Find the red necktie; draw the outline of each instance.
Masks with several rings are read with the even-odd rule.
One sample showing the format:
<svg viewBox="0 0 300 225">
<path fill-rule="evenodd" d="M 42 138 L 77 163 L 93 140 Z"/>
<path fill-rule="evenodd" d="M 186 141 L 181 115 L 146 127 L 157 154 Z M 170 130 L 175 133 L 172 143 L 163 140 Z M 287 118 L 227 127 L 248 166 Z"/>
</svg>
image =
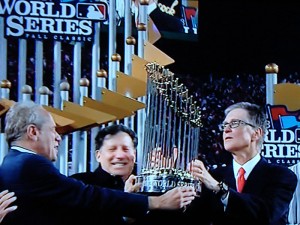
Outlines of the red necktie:
<svg viewBox="0 0 300 225">
<path fill-rule="evenodd" d="M 242 192 L 243 186 L 244 188 L 245 180 L 245 176 L 244 178 L 245 170 L 241 167 L 238 172 L 238 180 L 237 182 L 238 186 L 237 188 L 238 192 Z"/>
</svg>

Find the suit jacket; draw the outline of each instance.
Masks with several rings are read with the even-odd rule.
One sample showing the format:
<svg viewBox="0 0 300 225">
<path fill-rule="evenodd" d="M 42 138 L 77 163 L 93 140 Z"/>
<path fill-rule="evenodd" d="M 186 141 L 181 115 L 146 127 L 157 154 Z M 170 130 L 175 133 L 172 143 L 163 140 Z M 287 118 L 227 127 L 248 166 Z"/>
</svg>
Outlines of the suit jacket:
<svg viewBox="0 0 300 225">
<path fill-rule="evenodd" d="M 212 220 L 214 225 L 228 224 L 233 225 L 287 225 L 287 215 L 289 208 L 289 204 L 293 196 L 297 183 L 297 176 L 289 169 L 279 165 L 268 163 L 263 157 L 257 164 L 249 175 L 244 187 L 242 193 L 238 193 L 236 189 L 236 183 L 232 166 L 220 167 L 210 173 L 219 181 L 224 181 L 230 188 L 227 208 L 224 212 L 224 206 L 215 194 L 204 187 L 203 188 L 200 198 L 196 199 L 188 209 L 190 214 L 189 218 L 198 218 L 204 224 L 209 224 Z"/>
<path fill-rule="evenodd" d="M 125 184 L 121 177 L 119 176 L 114 176 L 110 174 L 103 170 L 101 166 L 99 165 L 97 169 L 96 167 L 96 170 L 92 172 L 87 172 L 77 173 L 70 176 L 71 177 L 82 181 L 86 184 L 90 184 L 104 187 L 108 188 L 115 189 L 123 191 L 124 189 Z"/>
<path fill-rule="evenodd" d="M 82 181 L 86 184 L 96 185 L 99 186 L 118 190 L 123 191 L 125 183 L 123 181 L 120 176 L 114 176 L 110 174 L 105 171 L 99 166 L 95 171 L 91 172 L 86 172 L 73 174 L 71 177 Z M 108 212 L 100 218 L 97 213 L 93 212 L 95 210 L 80 210 L 82 211 L 77 210 L 76 216 L 73 217 L 74 221 L 72 224 L 97 225 L 101 222 L 102 224 L 109 225 L 109 224 L 114 225 L 120 225 L 127 224 L 122 216 L 117 216 L 112 212 Z"/>
<path fill-rule="evenodd" d="M 75 179 L 64 176 L 57 170 L 51 161 L 37 154 L 26 153 L 11 149 L 5 157 L 0 168 L 0 188 L 16 192 L 18 209 L 5 217 L 2 224 L 21 225 L 50 225 L 69 224 L 70 218 L 72 218 L 75 211 L 79 209 L 86 210 L 90 209 L 97 213 L 100 218 L 108 212 L 113 212 L 115 215 L 134 216 L 146 214 L 148 209 L 148 198 L 144 195 L 124 193 L 125 192 L 102 188 L 90 185 L 86 185 L 82 182 Z"/>
<path fill-rule="evenodd" d="M 134 222 L 131 222 L 131 225 L 154 225 L 179 224 L 184 225 L 182 210 L 173 210 L 169 211 L 165 210 L 160 210 L 150 211 L 147 215 L 136 217 L 134 218 Z M 124 186 L 125 184 L 122 179 L 118 176 L 113 176 L 105 171 L 100 166 L 93 172 L 78 173 L 71 176 L 72 177 L 80 180 L 87 184 L 99 185 L 100 186 L 120 190 L 124 190 Z M 90 225 L 94 225 L 99 224 L 99 221 L 106 225 L 122 225 L 127 224 L 122 217 L 118 217 L 112 213 L 108 213 L 101 217 L 101 221 L 97 215 L 95 214 L 88 216 L 82 214 L 76 213 L 81 217 L 74 220 L 80 224 Z"/>
</svg>

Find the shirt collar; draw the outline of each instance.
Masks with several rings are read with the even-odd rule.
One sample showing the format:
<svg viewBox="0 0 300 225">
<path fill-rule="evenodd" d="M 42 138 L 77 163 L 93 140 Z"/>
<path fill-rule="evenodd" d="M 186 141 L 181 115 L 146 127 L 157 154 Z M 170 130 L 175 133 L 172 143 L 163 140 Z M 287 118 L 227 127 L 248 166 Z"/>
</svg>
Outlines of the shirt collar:
<svg viewBox="0 0 300 225">
<path fill-rule="evenodd" d="M 233 162 L 233 168 L 235 177 L 237 178 L 238 174 L 238 169 L 239 171 L 240 167 L 243 167 L 245 171 L 245 179 L 247 179 L 249 175 L 255 166 L 259 161 L 261 158 L 260 154 L 259 153 L 255 155 L 252 159 L 248 161 L 243 165 L 238 164 L 234 159 Z"/>
<path fill-rule="evenodd" d="M 11 149 L 26 153 L 36 154 L 36 153 L 28 149 L 18 146 L 12 146 Z"/>
</svg>

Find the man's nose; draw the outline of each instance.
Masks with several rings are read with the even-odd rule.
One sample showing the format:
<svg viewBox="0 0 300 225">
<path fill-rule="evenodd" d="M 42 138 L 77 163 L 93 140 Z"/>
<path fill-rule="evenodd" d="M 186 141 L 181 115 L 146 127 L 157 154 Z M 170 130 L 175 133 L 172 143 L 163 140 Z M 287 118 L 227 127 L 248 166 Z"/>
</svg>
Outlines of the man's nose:
<svg viewBox="0 0 300 225">
<path fill-rule="evenodd" d="M 225 134 L 226 132 L 231 131 L 231 129 L 228 123 L 224 128 L 224 130 Z"/>
<path fill-rule="evenodd" d="M 60 143 L 62 139 L 60 135 L 56 132 L 56 140 L 60 145 Z"/>
<path fill-rule="evenodd" d="M 118 148 L 115 152 L 116 157 L 119 157 L 120 158 L 125 156 L 126 154 L 122 148 Z"/>
</svg>

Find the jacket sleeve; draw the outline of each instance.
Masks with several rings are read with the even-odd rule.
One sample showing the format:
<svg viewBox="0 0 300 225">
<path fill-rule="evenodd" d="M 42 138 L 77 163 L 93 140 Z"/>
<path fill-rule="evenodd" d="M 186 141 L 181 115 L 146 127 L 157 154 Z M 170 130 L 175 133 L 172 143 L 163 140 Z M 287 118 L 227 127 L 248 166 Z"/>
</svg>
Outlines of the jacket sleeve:
<svg viewBox="0 0 300 225">
<path fill-rule="evenodd" d="M 33 197 L 39 199 L 39 201 L 43 200 L 48 203 L 50 202 L 72 208 L 82 208 L 103 211 L 108 211 L 125 216 L 139 216 L 147 213 L 148 209 L 148 197 L 145 195 L 133 193 L 126 193 L 122 191 L 114 190 L 91 185 L 86 185 L 82 182 L 66 176 L 62 174 L 55 168 L 51 162 L 40 157 L 38 161 L 36 159 L 34 163 L 29 163 L 31 168 L 28 172 L 32 177 L 24 187 L 26 187 Z"/>
</svg>

